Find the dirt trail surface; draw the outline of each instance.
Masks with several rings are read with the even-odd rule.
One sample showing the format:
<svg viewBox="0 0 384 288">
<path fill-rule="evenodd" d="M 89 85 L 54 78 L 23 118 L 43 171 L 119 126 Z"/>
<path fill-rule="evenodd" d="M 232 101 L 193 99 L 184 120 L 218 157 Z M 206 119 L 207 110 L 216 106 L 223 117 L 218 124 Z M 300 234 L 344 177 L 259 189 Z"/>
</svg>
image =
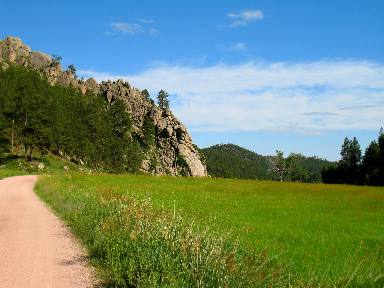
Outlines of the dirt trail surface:
<svg viewBox="0 0 384 288">
<path fill-rule="evenodd" d="M 73 287 L 92 287 L 95 283 L 92 270 L 87 264 L 86 255 L 83 249 L 75 240 L 63 223 L 46 207 L 33 191 L 33 187 L 37 180 L 37 176 L 20 176 L 0 180 L 0 286 L 9 288 L 20 287 L 26 288 L 37 287 L 41 288 L 48 287 L 62 288 Z"/>
</svg>

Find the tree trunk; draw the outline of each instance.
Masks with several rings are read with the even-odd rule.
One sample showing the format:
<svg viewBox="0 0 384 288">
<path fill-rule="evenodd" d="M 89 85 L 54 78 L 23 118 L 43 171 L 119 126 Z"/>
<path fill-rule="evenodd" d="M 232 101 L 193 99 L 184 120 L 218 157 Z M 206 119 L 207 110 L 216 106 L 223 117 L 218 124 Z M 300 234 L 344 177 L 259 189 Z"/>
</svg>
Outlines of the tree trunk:
<svg viewBox="0 0 384 288">
<path fill-rule="evenodd" d="M 28 150 L 28 146 L 26 145 L 24 145 L 24 151 L 25 155 L 24 156 L 27 161 L 28 156 L 28 152 L 27 154 Z"/>
<path fill-rule="evenodd" d="M 29 156 L 29 160 L 31 163 L 32 159 L 33 147 L 31 144 L 30 149 Z"/>
<path fill-rule="evenodd" d="M 11 136 L 11 153 L 13 156 L 14 152 L 14 116 L 12 120 Z"/>
</svg>

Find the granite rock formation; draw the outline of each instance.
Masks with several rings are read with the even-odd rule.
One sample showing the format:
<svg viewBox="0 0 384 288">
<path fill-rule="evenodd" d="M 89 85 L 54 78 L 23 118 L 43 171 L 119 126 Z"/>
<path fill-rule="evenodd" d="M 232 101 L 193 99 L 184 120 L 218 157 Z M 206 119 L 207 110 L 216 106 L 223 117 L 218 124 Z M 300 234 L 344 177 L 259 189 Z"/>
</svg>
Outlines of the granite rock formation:
<svg viewBox="0 0 384 288">
<path fill-rule="evenodd" d="M 123 80 L 109 81 L 98 83 L 92 78 L 85 80 L 78 79 L 76 75 L 69 70 L 63 70 L 59 62 L 51 56 L 41 52 L 33 51 L 17 37 L 8 37 L 0 42 L 0 69 L 6 69 L 11 65 L 18 65 L 37 70 L 46 76 L 51 85 L 60 85 L 79 89 L 83 94 L 90 92 L 100 95 L 100 97 L 104 97 L 107 102 L 111 103 L 117 99 L 122 99 L 133 120 L 133 132 L 139 135 L 143 133 L 143 125 L 146 119 L 153 123 L 155 132 L 155 137 L 153 145 L 149 148 L 145 155 L 141 167 L 142 171 L 157 175 L 167 175 L 206 176 L 207 172 L 203 159 L 193 142 L 185 126 L 174 116 L 170 110 L 161 110 L 138 89 L 133 87 L 127 82 Z"/>
</svg>

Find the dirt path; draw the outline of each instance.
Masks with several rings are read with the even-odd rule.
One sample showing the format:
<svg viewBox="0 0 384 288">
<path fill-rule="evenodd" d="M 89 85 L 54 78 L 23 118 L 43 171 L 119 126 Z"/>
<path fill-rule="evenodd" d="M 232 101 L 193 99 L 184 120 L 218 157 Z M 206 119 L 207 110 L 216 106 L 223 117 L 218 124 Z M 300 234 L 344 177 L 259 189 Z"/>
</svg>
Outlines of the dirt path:
<svg viewBox="0 0 384 288">
<path fill-rule="evenodd" d="M 83 250 L 70 234 L 68 230 L 63 224 L 42 202 L 33 191 L 37 176 L 20 176 L 0 180 L 0 286 L 9 288 L 18 287 L 64 287 L 92 287 L 94 283 L 92 269 L 86 265 L 86 257 Z"/>
</svg>

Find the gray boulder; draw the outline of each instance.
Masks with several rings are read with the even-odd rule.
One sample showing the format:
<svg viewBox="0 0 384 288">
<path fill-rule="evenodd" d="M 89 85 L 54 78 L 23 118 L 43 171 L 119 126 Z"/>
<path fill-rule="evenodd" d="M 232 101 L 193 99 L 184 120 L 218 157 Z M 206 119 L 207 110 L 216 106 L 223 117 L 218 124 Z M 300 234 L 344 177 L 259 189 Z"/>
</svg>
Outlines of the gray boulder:
<svg viewBox="0 0 384 288">
<path fill-rule="evenodd" d="M 52 58 L 48 55 L 44 53 L 38 52 L 32 52 L 29 54 L 28 61 L 28 66 L 37 69 L 43 69 L 49 67 L 51 67 L 50 66 L 52 62 Z"/>
</svg>

